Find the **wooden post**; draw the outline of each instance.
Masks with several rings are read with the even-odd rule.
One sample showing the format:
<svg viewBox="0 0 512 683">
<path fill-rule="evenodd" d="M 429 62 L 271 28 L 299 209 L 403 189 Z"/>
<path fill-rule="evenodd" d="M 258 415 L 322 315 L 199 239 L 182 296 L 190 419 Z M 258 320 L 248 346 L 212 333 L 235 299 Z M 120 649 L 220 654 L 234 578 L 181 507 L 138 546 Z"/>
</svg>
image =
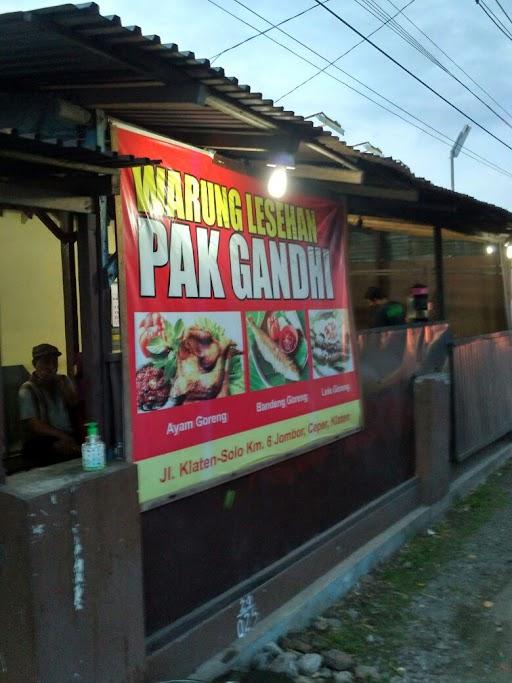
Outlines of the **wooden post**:
<svg viewBox="0 0 512 683">
<path fill-rule="evenodd" d="M 97 203 L 98 256 L 99 280 L 98 302 L 99 308 L 99 322 L 101 338 L 103 382 L 103 407 L 104 423 L 103 432 L 104 440 L 108 447 L 114 446 L 116 441 L 115 426 L 114 426 L 112 393 L 113 389 L 110 374 L 109 360 L 112 348 L 111 307 L 111 293 L 107 270 L 108 252 L 108 223 L 107 198 L 103 196 L 98 198 Z"/>
<path fill-rule="evenodd" d="M 499 271 L 502 281 L 505 311 L 506 329 L 512 329 L 512 271 L 509 260 L 506 255 L 506 248 L 503 244 L 498 246 L 499 264 Z"/>
<path fill-rule="evenodd" d="M 435 269 L 436 291 L 436 302 L 437 320 L 445 320 L 446 315 L 445 310 L 444 283 L 443 243 L 442 242 L 442 229 L 438 226 L 434 226 L 434 259 Z"/>
<path fill-rule="evenodd" d="M 387 298 L 390 294 L 389 290 L 390 280 L 389 274 L 383 274 L 381 271 L 389 269 L 389 245 L 388 234 L 382 231 L 377 231 L 375 236 L 376 242 L 376 267 L 379 272 L 378 279 L 378 285 L 382 290 Z"/>
<path fill-rule="evenodd" d="M 96 201 L 97 227 L 97 252 L 99 275 L 98 284 L 99 330 L 101 337 L 103 384 L 103 413 L 104 417 L 103 432 L 105 443 L 111 447 L 117 442 L 116 431 L 114 422 L 112 393 L 115 389 L 113 388 L 110 373 L 109 360 L 112 349 L 111 304 L 111 292 L 107 269 L 107 264 L 109 259 L 108 244 L 108 227 L 109 221 L 107 203 L 107 197 L 103 195 L 98 197 Z M 103 110 L 97 109 L 95 113 L 96 129 L 96 144 L 102 151 L 106 151 L 107 143 L 108 119 Z"/>
<path fill-rule="evenodd" d="M 78 308 L 76 280 L 75 246 L 73 241 L 61 241 L 61 257 L 63 289 L 66 342 L 67 370 L 68 376 L 72 376 L 77 353 L 79 349 Z M 64 213 L 60 220 L 61 228 L 66 234 L 70 235 L 73 230 L 73 216 L 69 213 Z"/>
<path fill-rule="evenodd" d="M 101 274 L 99 270 L 98 255 L 98 220 L 95 214 L 79 215 L 78 244 L 79 278 L 83 363 L 86 397 L 86 406 L 87 418 L 98 422 L 103 434 L 105 426 L 104 404 L 105 384 L 100 313 L 100 288 Z"/>
<path fill-rule="evenodd" d="M 1 316 L 0 319 L 0 484 L 5 483 L 6 474 L 4 462 L 6 451 L 6 437 L 4 415 L 3 383 L 1 356 Z"/>
<path fill-rule="evenodd" d="M 128 327 L 134 320 L 128 320 L 127 309 L 127 291 L 125 261 L 125 242 L 123 228 L 122 208 L 121 197 L 117 194 L 115 202 L 116 243 L 117 247 L 118 267 L 119 299 L 121 338 L 122 386 L 123 390 L 122 403 L 122 421 L 124 441 L 123 446 L 123 453 L 126 460 L 133 460 L 131 432 L 132 423 L 130 406 L 131 402 L 131 391 L 129 366 Z M 111 144 L 112 150 L 118 151 L 117 126 L 111 126 Z"/>
<path fill-rule="evenodd" d="M 5 433 L 4 414 L 3 391 L 3 384 L 1 364 L 1 359 L 0 361 L 0 484 L 5 483 L 5 470 L 4 466 L 5 450 Z"/>
</svg>

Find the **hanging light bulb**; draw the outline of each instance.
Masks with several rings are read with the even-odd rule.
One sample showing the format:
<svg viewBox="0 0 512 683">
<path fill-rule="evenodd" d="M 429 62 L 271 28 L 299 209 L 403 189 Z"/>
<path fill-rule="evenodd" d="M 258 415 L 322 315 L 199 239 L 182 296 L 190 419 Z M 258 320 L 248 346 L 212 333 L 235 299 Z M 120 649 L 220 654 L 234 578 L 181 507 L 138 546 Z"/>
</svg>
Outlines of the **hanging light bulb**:
<svg viewBox="0 0 512 683">
<path fill-rule="evenodd" d="M 512 244 L 507 244 L 506 247 L 506 251 L 505 251 L 507 259 L 512 259 Z"/>
<path fill-rule="evenodd" d="M 486 246 L 485 249 L 486 254 L 491 255 L 495 253 L 496 252 L 496 248 L 495 245 L 490 244 Z"/>
<path fill-rule="evenodd" d="M 269 177 L 267 187 L 269 194 L 276 199 L 282 198 L 286 192 L 288 179 L 286 169 L 282 166 L 276 166 L 272 171 Z"/>
</svg>

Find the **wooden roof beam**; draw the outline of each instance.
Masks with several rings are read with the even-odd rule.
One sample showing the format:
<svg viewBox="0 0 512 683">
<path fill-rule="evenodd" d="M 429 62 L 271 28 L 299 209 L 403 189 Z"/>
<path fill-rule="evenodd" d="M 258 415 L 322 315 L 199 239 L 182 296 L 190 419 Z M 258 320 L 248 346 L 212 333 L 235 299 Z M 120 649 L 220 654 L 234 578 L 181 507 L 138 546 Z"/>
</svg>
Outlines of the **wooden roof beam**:
<svg viewBox="0 0 512 683">
<path fill-rule="evenodd" d="M 126 110 L 133 108 L 140 109 L 150 109 L 155 106 L 160 110 L 171 109 L 176 105 L 189 104 L 203 106 L 210 90 L 199 82 L 190 82 L 181 84 L 143 87 L 134 84 L 129 87 L 107 89 L 109 88 L 88 89 L 77 92 L 76 95 L 82 105 L 91 108 Z"/>
<path fill-rule="evenodd" d="M 211 127 L 194 130 L 189 128 L 185 129 L 178 127 L 169 128 L 167 133 L 171 137 L 179 137 L 180 141 L 199 147 L 211 149 L 218 151 L 257 152 L 263 153 L 283 149 L 292 151 L 297 149 L 299 141 L 289 136 L 282 134 L 273 134 L 262 131 L 241 130 L 237 131 L 217 129 Z M 166 131 L 168 127 L 160 127 L 160 131 Z"/>
<path fill-rule="evenodd" d="M 350 169 L 331 166 L 320 166 L 309 164 L 298 163 L 292 172 L 296 177 L 307 178 L 314 180 L 323 180 L 338 183 L 346 183 L 360 185 L 363 183 L 363 172 L 356 169 Z"/>
</svg>

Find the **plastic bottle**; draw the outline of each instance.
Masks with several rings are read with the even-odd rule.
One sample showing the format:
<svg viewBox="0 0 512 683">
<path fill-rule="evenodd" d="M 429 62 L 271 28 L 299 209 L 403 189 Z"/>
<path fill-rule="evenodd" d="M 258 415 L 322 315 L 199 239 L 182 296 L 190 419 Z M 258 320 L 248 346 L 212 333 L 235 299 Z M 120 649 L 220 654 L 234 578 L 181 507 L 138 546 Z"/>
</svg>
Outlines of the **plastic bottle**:
<svg viewBox="0 0 512 683">
<path fill-rule="evenodd" d="M 82 445 L 82 466 L 85 471 L 94 471 L 104 469 L 106 464 L 105 451 L 105 445 L 100 438 L 98 424 L 95 422 L 90 422 L 86 424 L 87 437 L 85 441 Z"/>
</svg>

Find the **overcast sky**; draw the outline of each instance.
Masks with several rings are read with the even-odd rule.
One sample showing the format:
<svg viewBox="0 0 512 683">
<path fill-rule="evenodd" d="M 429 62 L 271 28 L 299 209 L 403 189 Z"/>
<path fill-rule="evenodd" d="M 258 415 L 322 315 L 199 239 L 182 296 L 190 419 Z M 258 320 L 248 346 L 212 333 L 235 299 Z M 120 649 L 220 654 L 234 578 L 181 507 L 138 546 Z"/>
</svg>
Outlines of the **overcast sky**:
<svg viewBox="0 0 512 683">
<path fill-rule="evenodd" d="M 467 120 L 382 56 L 370 45 L 362 44 L 336 64 L 345 74 L 332 67 L 278 103 L 305 116 L 322 111 L 345 127 L 345 140 L 350 144 L 369 141 L 389 155 L 409 165 L 414 173 L 442 186 L 449 186 L 449 147 L 424 134 L 350 90 L 327 74 L 350 84 L 391 108 L 388 104 L 352 80 L 353 76 L 450 137 L 455 138 Z M 490 21 L 473 0 L 415 0 L 396 20 L 508 121 L 508 126 L 453 79 L 407 44 L 386 26 L 371 39 L 512 148 L 512 43 Z M 277 99 L 358 42 L 359 37 L 319 6 L 281 27 L 305 45 L 300 45 L 274 28 L 267 34 L 312 62 L 314 67 L 262 35 L 214 60 L 214 65 L 224 67 L 227 75 L 236 77 L 267 98 Z M 209 58 L 260 31 L 269 28 L 269 24 L 232 0 L 175 0 L 165 3 L 144 3 L 131 0 L 104 0 L 98 4 L 103 15 L 118 14 L 124 25 L 140 25 L 144 34 L 159 34 L 163 42 L 175 42 L 183 50 L 193 51 L 197 57 Z M 512 178 L 501 175 L 462 154 L 456 161 L 456 190 L 512 210 Z M 395 14 L 396 10 L 389 0 L 330 0 L 327 5 L 366 35 L 382 24 L 361 6 L 369 3 Z M 512 173 L 512 151 L 473 125 L 466 144 L 470 149 Z M 244 4 L 274 24 L 315 5 L 315 0 L 241 0 Z M 413 21 L 506 110 L 510 112 L 508 116 L 405 19 L 404 15 Z M 1 12 L 32 9 L 58 3 L 26 0 L 0 0 Z M 222 11 L 221 6 L 255 27 L 257 31 Z M 512 0 L 501 0 L 501 4 L 512 14 Z M 487 0 L 488 5 L 498 14 L 497 0 Z M 391 0 L 401 9 L 409 0 Z"/>
</svg>

